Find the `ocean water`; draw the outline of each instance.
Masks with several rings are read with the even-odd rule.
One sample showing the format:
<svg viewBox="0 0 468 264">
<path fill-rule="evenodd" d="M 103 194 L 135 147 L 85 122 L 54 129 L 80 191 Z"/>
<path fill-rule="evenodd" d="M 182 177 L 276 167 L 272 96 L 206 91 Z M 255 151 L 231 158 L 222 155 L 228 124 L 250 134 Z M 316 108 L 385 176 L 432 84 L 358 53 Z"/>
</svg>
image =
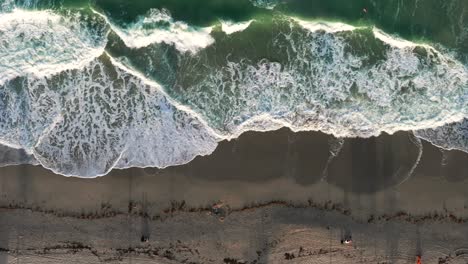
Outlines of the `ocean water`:
<svg viewBox="0 0 468 264">
<path fill-rule="evenodd" d="M 0 0 L 0 144 L 18 150 L 20 160 L 0 163 L 39 163 L 57 173 L 68 176 L 93 177 L 105 175 L 113 168 L 144 167 L 168 167 L 187 163 L 198 155 L 210 155 L 220 141 L 235 138 L 247 130 L 265 131 L 288 127 L 295 131 L 321 131 L 339 137 L 372 137 L 384 132 L 413 131 L 415 135 L 440 147 L 468 152 L 468 2 L 464 0 L 231 0 L 96 0 L 92 1 L 52 0 Z"/>
</svg>

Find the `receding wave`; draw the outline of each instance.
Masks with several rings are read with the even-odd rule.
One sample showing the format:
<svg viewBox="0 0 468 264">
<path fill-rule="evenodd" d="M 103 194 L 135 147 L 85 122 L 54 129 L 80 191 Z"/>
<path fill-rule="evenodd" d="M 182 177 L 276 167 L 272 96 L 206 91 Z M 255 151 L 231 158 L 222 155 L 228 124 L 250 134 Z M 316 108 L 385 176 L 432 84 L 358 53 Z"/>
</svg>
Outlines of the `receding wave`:
<svg viewBox="0 0 468 264">
<path fill-rule="evenodd" d="M 196 156 L 211 153 L 216 145 L 216 139 L 196 118 L 175 108 L 157 88 L 144 84 L 141 80 L 115 67 L 104 54 L 82 69 L 65 71 L 50 78 L 26 78 L 7 83 L 1 91 L 2 105 L 4 110 L 0 118 L 1 124 L 2 140 L 23 148 L 32 153 L 42 165 L 64 175 L 95 176 L 106 174 L 112 167 L 146 166 L 163 167 L 186 163 Z M 19 109 L 10 106 L 24 107 Z"/>
<path fill-rule="evenodd" d="M 468 119 L 465 119 L 459 122 L 451 123 L 440 127 L 422 130 L 415 131 L 415 135 L 428 141 L 437 146 L 445 149 L 450 150 L 454 149 L 466 152 L 468 153 Z"/>
</svg>

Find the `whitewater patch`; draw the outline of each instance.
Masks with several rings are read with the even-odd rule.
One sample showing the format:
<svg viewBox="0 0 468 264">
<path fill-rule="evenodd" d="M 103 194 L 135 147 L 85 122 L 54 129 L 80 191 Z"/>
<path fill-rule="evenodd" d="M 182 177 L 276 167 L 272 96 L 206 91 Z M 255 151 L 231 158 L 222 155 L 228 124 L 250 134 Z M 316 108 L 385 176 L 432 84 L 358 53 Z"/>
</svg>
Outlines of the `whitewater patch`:
<svg viewBox="0 0 468 264">
<path fill-rule="evenodd" d="M 375 27 L 373 27 L 373 33 L 376 38 L 392 46 L 401 49 L 408 48 L 420 47 L 424 47 L 429 49 L 434 48 L 429 45 L 418 43 L 416 43 L 388 34 L 381 30 Z"/>
<path fill-rule="evenodd" d="M 7 12 L 11 11 L 14 7 L 14 0 L 3 0 L 0 4 L 0 13 Z"/>
<path fill-rule="evenodd" d="M 250 21 L 239 22 L 225 21 L 221 21 L 221 30 L 224 32 L 228 35 L 229 35 L 236 32 L 241 32 L 243 31 L 250 26 L 250 24 L 255 20 L 248 20 Z"/>
<path fill-rule="evenodd" d="M 251 2 L 254 6 L 267 9 L 272 10 L 280 3 L 280 0 L 250 0 Z"/>
<path fill-rule="evenodd" d="M 95 10 L 92 10 L 105 19 L 112 29 L 124 42 L 127 47 L 136 49 L 146 47 L 152 44 L 164 43 L 175 46 L 181 52 L 188 52 L 195 53 L 201 49 L 211 45 L 214 41 L 210 34 L 213 27 L 202 27 L 204 28 L 190 26 L 186 23 L 181 21 L 175 21 L 171 16 L 169 11 L 165 9 L 150 9 L 146 15 L 138 17 L 135 22 L 129 24 L 124 26 L 119 26 L 109 20 L 107 16 Z"/>
<path fill-rule="evenodd" d="M 15 9 L 0 16 L 0 73 L 0 85 L 18 76 L 32 75 L 42 77 L 54 74 L 69 69 L 81 68 L 102 53 L 106 44 L 106 25 L 92 28 L 85 25 L 83 21 L 87 21 L 99 25 L 98 19 L 79 14 L 71 14 L 67 17 L 61 16 L 50 11 L 31 11 Z"/>
<path fill-rule="evenodd" d="M 346 24 L 340 22 L 336 22 L 314 21 L 309 21 L 303 20 L 296 18 L 291 18 L 296 22 L 302 27 L 312 32 L 320 31 L 324 31 L 329 33 L 333 33 L 343 31 L 352 31 L 356 29 L 354 26 Z"/>
</svg>

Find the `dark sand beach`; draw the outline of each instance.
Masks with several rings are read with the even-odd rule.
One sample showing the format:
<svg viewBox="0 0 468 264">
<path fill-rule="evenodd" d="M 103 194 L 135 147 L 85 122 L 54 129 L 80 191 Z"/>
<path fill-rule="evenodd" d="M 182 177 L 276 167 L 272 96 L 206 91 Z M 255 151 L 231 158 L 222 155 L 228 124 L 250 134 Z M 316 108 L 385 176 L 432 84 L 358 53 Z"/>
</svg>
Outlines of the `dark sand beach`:
<svg viewBox="0 0 468 264">
<path fill-rule="evenodd" d="M 405 132 L 365 139 L 337 139 L 319 132 L 306 132 L 294 133 L 285 128 L 272 132 L 248 132 L 235 140 L 222 142 L 212 155 L 196 158 L 188 164 L 164 169 L 137 169 L 113 170 L 109 175 L 93 179 L 68 178 L 53 173 L 39 166 L 25 165 L 0 167 L 0 263 L 63 263 L 73 255 L 73 262 L 82 263 L 349 263 L 415 263 L 416 255 L 422 255 L 425 263 L 467 263 L 468 254 L 466 238 L 468 234 L 468 191 L 466 165 L 468 154 L 456 151 L 443 151 L 424 141 L 417 140 L 411 133 Z M 340 244 L 346 236 L 352 236 L 352 244 Z"/>
<path fill-rule="evenodd" d="M 139 263 L 183 264 L 468 264 L 468 0 L 0 0 L 0 264 Z"/>
</svg>

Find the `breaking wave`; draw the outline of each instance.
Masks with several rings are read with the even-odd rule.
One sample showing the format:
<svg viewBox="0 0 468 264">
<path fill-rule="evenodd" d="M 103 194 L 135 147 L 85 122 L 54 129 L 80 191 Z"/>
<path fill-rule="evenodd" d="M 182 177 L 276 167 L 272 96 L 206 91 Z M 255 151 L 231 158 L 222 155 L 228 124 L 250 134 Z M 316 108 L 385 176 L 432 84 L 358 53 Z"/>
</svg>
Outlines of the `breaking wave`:
<svg viewBox="0 0 468 264">
<path fill-rule="evenodd" d="M 250 20 L 248 21 L 236 23 L 231 21 L 221 21 L 221 30 L 227 34 L 229 35 L 236 32 L 241 32 L 248 28 L 253 21 L 254 20 Z"/>
<path fill-rule="evenodd" d="M 180 21 L 174 21 L 169 11 L 165 9 L 150 9 L 146 15 L 140 17 L 134 22 L 127 25 L 121 26 L 111 22 L 105 15 L 94 10 L 95 13 L 105 18 L 107 22 L 115 33 L 124 41 L 126 46 L 132 48 L 142 48 L 157 43 L 164 43 L 174 45 L 180 52 L 190 52 L 195 53 L 199 50 L 208 46 L 214 42 L 210 34 L 212 27 L 199 28 L 197 27 L 192 27 L 185 23 Z"/>
</svg>

